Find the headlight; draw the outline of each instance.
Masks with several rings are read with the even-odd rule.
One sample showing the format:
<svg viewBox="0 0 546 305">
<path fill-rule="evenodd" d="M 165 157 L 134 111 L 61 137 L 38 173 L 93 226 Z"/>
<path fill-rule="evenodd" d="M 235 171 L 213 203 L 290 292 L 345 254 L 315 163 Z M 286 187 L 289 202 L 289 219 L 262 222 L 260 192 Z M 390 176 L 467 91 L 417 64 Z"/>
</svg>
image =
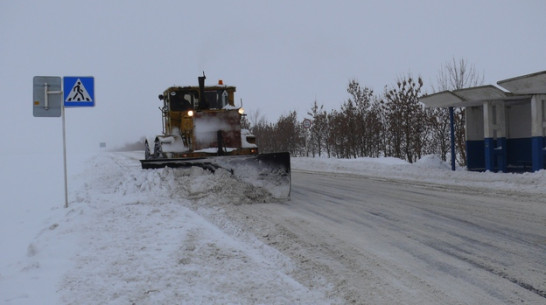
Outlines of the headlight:
<svg viewBox="0 0 546 305">
<path fill-rule="evenodd" d="M 242 115 L 244 114 L 244 109 L 243 108 L 239 108 L 238 111 L 239 114 Z"/>
<path fill-rule="evenodd" d="M 193 117 L 194 114 L 193 110 L 189 110 L 187 113 L 187 114 L 189 117 Z"/>
</svg>

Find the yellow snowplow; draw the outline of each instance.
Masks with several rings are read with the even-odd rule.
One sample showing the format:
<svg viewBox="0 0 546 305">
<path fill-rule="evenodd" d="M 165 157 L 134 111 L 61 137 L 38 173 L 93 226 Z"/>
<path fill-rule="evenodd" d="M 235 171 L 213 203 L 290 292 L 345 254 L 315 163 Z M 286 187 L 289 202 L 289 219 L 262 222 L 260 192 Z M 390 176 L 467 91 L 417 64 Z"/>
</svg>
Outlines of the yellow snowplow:
<svg viewBox="0 0 546 305">
<path fill-rule="evenodd" d="M 237 178 L 258 187 L 264 188 L 277 198 L 288 198 L 290 194 L 291 177 L 290 168 L 290 154 L 285 152 L 260 154 L 254 137 L 249 130 L 242 128 L 243 108 L 235 106 L 234 95 L 237 87 L 224 85 L 222 81 L 212 86 L 205 86 L 205 76 L 198 77 L 199 86 L 169 87 L 158 98 L 163 101 L 163 105 L 160 109 L 162 114 L 163 133 L 152 139 L 147 139 L 145 143 L 145 159 L 140 161 L 143 169 L 149 169 L 167 167 L 186 167 L 197 166 L 213 172 L 220 168 L 224 169 L 230 172 Z"/>
</svg>

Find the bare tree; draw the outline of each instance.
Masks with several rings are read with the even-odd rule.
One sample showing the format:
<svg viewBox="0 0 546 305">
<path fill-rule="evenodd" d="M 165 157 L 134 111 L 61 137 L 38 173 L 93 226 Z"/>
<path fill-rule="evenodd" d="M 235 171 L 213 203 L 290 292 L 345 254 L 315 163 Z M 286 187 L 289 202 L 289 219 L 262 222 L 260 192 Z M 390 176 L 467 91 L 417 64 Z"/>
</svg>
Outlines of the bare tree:
<svg viewBox="0 0 546 305">
<path fill-rule="evenodd" d="M 251 113 L 250 113 L 245 117 L 248 122 L 250 126 L 261 125 L 267 124 L 265 116 L 261 114 L 259 109 L 258 109 Z"/>
<path fill-rule="evenodd" d="M 349 93 L 350 97 L 346 103 L 354 105 L 354 112 L 351 118 L 347 117 L 348 121 L 354 118 L 354 126 L 353 133 L 355 138 L 354 141 L 355 146 L 354 150 L 359 157 L 370 156 L 371 154 L 370 149 L 371 145 L 370 141 L 371 135 L 371 126 L 368 125 L 368 117 L 370 114 L 370 109 L 372 104 L 373 94 L 373 90 L 366 87 L 361 87 L 357 80 L 351 80 L 347 89 L 347 93 Z"/>
<path fill-rule="evenodd" d="M 260 152 L 266 153 L 267 152 L 275 152 L 277 147 L 276 146 L 276 138 L 273 136 L 274 134 L 275 127 L 271 124 L 265 121 L 261 121 L 257 124 L 255 124 L 250 128 L 251 132 L 256 138 L 256 144 L 258 145 Z"/>
<path fill-rule="evenodd" d="M 423 82 L 420 76 L 416 81 L 411 76 L 398 80 L 396 87 L 389 90 L 385 87 L 385 99 L 382 104 L 387 120 L 387 132 L 390 142 L 390 149 L 392 149 L 392 156 L 405 159 L 410 162 L 414 162 L 421 157 L 424 145 L 423 141 L 424 125 L 424 113 L 422 105 L 419 102 L 419 97 Z"/>
<path fill-rule="evenodd" d="M 434 92 L 437 92 L 447 90 L 454 90 L 472 87 L 482 85 L 484 82 L 484 78 L 483 73 L 478 73 L 474 65 L 469 64 L 464 58 L 457 60 L 453 57 L 452 60 L 447 62 L 441 66 L 440 70 L 437 76 L 437 87 L 432 86 Z"/>
<path fill-rule="evenodd" d="M 428 112 L 427 119 L 427 124 L 429 127 L 429 132 L 427 134 L 431 137 L 430 142 L 430 146 L 427 153 L 434 154 L 439 154 L 442 160 L 445 161 L 447 160 L 447 154 L 450 148 L 449 141 L 450 136 L 449 117 L 449 113 L 448 109 L 444 108 L 430 108 L 425 110 Z"/>
<path fill-rule="evenodd" d="M 309 131 L 310 135 L 310 139 L 309 148 L 314 158 L 316 153 L 320 157 L 324 148 L 325 148 L 327 135 L 329 127 L 327 119 L 328 119 L 327 114 L 325 110 L 323 110 L 323 105 L 318 105 L 316 99 L 311 109 L 307 114 L 312 117 L 313 122 Z"/>
<path fill-rule="evenodd" d="M 453 57 L 452 60 L 442 65 L 437 77 L 437 87 L 433 87 L 434 92 L 437 92 L 447 90 L 455 90 L 483 85 L 484 81 L 484 75 L 476 70 L 475 66 L 470 64 L 463 58 L 457 60 Z M 457 157 L 459 165 L 466 165 L 465 134 L 465 113 L 464 108 L 454 108 L 455 144 L 458 151 Z M 447 134 L 447 132 L 437 131 L 440 134 Z M 444 125 L 441 125 L 442 128 L 448 128 Z"/>
<path fill-rule="evenodd" d="M 296 111 L 291 111 L 288 115 L 284 115 L 280 117 L 275 125 L 274 131 L 272 135 L 276 139 L 276 143 L 274 151 L 286 151 L 290 152 L 294 156 L 299 156 L 304 155 L 305 138 L 303 128 L 297 121 L 297 115 Z"/>
</svg>

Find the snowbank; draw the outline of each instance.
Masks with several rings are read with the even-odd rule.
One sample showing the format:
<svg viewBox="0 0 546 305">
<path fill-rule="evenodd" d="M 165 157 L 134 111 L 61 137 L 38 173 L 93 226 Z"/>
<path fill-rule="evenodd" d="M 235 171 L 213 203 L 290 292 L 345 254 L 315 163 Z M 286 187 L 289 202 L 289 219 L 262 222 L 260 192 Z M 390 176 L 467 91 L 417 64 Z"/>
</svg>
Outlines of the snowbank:
<svg viewBox="0 0 546 305">
<path fill-rule="evenodd" d="M 69 209 L 63 208 L 62 161 L 58 156 L 4 156 L 0 175 L 3 195 L 1 216 L 0 301 L 6 304 L 338 304 L 329 295 L 329 286 L 309 288 L 296 281 L 291 260 L 223 216 L 222 210 L 225 206 L 267 201 L 270 197 L 258 189 L 235 180 L 227 173 L 219 171 L 214 175 L 200 169 L 176 169 L 142 170 L 138 162 L 140 153 L 107 153 L 69 158 Z M 462 170 L 452 171 L 446 163 L 433 156 L 426 156 L 414 164 L 393 158 L 344 160 L 316 158 L 292 158 L 292 168 L 296 171 L 320 171 L 362 175 L 378 179 L 411 180 L 420 183 L 447 185 L 498 192 L 546 193 L 546 172 L 519 174 L 476 173 Z"/>
<path fill-rule="evenodd" d="M 427 155 L 413 164 L 397 158 L 368 158 L 346 159 L 306 158 L 292 158 L 292 168 L 296 170 L 306 170 L 343 173 L 390 179 L 408 180 L 432 184 L 456 186 L 471 189 L 481 189 L 491 192 L 516 193 L 546 194 L 546 169 L 537 172 L 520 174 L 512 173 L 469 172 L 462 168 L 456 168 L 456 171 L 451 171 L 451 166 L 434 155 Z"/>
<path fill-rule="evenodd" d="M 36 222 L 33 238 L 13 236 L 12 241 L 19 247 L 26 243 L 26 252 L 18 257 L 3 257 L 0 272 L 0 296 L 3 304 L 294 304 L 310 302 L 316 304 L 330 304 L 322 289 L 311 290 L 292 278 L 293 266 L 289 259 L 222 217 L 220 208 L 224 205 L 251 203 L 267 195 L 237 181 L 226 172 L 218 171 L 212 174 L 199 168 L 142 170 L 137 160 L 118 153 L 106 153 L 92 157 L 70 180 L 70 207 L 65 210 L 60 202 L 45 213 L 29 213 L 21 217 L 27 221 Z"/>
</svg>

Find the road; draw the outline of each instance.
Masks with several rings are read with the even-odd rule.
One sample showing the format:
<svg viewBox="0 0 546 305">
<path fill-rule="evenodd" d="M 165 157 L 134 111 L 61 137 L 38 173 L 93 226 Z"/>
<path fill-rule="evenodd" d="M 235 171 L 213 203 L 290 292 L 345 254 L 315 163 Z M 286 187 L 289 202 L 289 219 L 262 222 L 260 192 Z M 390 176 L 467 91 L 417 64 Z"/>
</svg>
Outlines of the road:
<svg viewBox="0 0 546 305">
<path fill-rule="evenodd" d="M 346 304 L 546 304 L 546 199 L 531 195 L 493 194 L 477 189 L 453 188 L 437 185 L 343 174 L 294 171 L 292 178 L 292 199 L 285 203 L 242 205 L 231 210 L 230 217 L 242 222 L 261 239 L 295 261 L 294 278 L 310 287 L 328 285 L 332 296 L 341 296 Z"/>
</svg>

